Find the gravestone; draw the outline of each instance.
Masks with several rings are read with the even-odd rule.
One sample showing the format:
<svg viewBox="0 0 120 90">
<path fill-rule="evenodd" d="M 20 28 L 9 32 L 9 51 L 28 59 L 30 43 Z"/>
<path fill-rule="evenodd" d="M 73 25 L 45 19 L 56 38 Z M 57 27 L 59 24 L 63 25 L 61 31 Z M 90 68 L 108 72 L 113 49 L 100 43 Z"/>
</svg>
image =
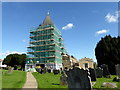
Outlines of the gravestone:
<svg viewBox="0 0 120 90">
<path fill-rule="evenodd" d="M 60 78 L 60 85 L 67 85 L 67 77 L 64 71 L 63 72 L 63 73 L 61 77 Z"/>
<path fill-rule="evenodd" d="M 101 65 L 101 66 L 103 69 L 103 77 L 108 78 L 110 78 L 110 74 L 108 68 L 109 67 L 105 64 Z"/>
<path fill-rule="evenodd" d="M 12 73 L 14 69 L 14 68 L 15 67 L 10 68 L 12 69 Z"/>
<path fill-rule="evenodd" d="M 60 71 L 55 69 L 53 71 L 54 75 L 56 75 L 60 73 Z"/>
<path fill-rule="evenodd" d="M 40 68 L 38 68 L 38 71 L 41 75 L 43 72 L 44 71 Z"/>
<path fill-rule="evenodd" d="M 99 67 L 95 69 L 96 71 L 96 77 L 98 78 L 102 78 L 103 74 L 103 69 L 102 69 Z"/>
<path fill-rule="evenodd" d="M 117 88 L 117 87 L 116 83 L 104 82 L 102 85 L 102 87 L 111 88 Z"/>
<path fill-rule="evenodd" d="M 51 73 L 51 69 L 46 70 L 49 72 L 47 73 Z"/>
<path fill-rule="evenodd" d="M 40 69 L 36 68 L 36 71 L 39 72 L 39 70 Z"/>
<path fill-rule="evenodd" d="M 116 67 L 116 74 L 120 80 L 120 64 L 118 64 L 114 67 Z"/>
<path fill-rule="evenodd" d="M 90 78 L 91 76 L 91 81 L 96 81 L 96 73 L 94 69 L 90 68 L 89 67 Z"/>
<path fill-rule="evenodd" d="M 17 70 L 17 65 L 15 65 L 14 68 L 14 70 Z"/>
<path fill-rule="evenodd" d="M 68 69 L 70 70 L 65 72 L 67 76 L 67 82 L 69 90 L 71 88 L 79 88 L 79 90 L 85 90 L 83 89 L 91 90 L 91 83 L 89 75 L 87 70 L 81 69 L 77 67 L 72 68 L 74 69 Z"/>
<path fill-rule="evenodd" d="M 119 82 L 120 81 L 119 77 L 115 77 L 114 79 L 113 77 L 113 82 Z"/>
<path fill-rule="evenodd" d="M 13 67 L 9 66 L 8 67 L 8 74 L 11 74 L 13 71 Z"/>
<path fill-rule="evenodd" d="M 61 74 L 63 74 L 63 71 L 61 71 Z"/>
<path fill-rule="evenodd" d="M 64 69 L 60 68 L 60 72 L 62 75 L 63 70 Z"/>
<path fill-rule="evenodd" d="M 43 70 L 44 75 L 47 71 L 47 68 L 45 66 L 43 69 Z"/>
</svg>

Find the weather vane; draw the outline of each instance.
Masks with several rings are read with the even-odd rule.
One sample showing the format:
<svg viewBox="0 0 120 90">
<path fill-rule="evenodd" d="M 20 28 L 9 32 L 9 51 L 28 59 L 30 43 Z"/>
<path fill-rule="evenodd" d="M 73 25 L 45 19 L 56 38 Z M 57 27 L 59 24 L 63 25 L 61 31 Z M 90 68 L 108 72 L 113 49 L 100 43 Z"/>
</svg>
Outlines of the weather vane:
<svg viewBox="0 0 120 90">
<path fill-rule="evenodd" d="M 50 13 L 48 9 L 47 15 L 50 15 Z"/>
</svg>

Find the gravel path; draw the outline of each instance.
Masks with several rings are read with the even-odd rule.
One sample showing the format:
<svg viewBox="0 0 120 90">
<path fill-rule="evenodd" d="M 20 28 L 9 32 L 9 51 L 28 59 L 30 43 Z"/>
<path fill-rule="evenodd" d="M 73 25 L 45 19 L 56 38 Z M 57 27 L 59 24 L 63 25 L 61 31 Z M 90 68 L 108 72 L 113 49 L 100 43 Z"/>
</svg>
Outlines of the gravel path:
<svg viewBox="0 0 120 90">
<path fill-rule="evenodd" d="M 32 72 L 27 72 L 27 75 L 26 82 L 23 87 L 24 88 L 32 88 L 37 89 L 37 82 L 33 75 L 32 76 Z"/>
</svg>

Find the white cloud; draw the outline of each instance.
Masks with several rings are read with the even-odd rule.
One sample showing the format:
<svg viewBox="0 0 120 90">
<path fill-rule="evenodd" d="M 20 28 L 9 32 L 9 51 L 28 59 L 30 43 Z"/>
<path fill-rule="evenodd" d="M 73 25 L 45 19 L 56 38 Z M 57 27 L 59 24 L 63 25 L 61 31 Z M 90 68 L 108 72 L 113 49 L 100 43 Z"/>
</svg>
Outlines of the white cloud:
<svg viewBox="0 0 120 90">
<path fill-rule="evenodd" d="M 62 27 L 63 30 L 67 30 L 73 28 L 75 26 L 71 23 L 67 24 L 66 26 Z"/>
<path fill-rule="evenodd" d="M 109 13 L 105 16 L 106 21 L 110 23 L 114 23 L 118 22 L 118 17 L 120 17 L 120 11 L 116 11 L 114 15 L 113 15 Z"/>
<path fill-rule="evenodd" d="M 118 22 L 118 20 L 117 16 L 112 15 L 109 13 L 108 13 L 105 18 L 106 18 L 106 22 L 107 21 L 110 23 L 114 22 Z"/>
<path fill-rule="evenodd" d="M 11 51 L 13 52 L 9 51 L 4 52 L 6 53 L 1 53 L 0 51 L 0 56 L 6 56 L 10 54 L 16 54 L 14 53 L 21 54 L 25 53 L 27 52 L 23 52 Z"/>
<path fill-rule="evenodd" d="M 103 29 L 96 32 L 97 35 L 101 34 L 105 34 L 105 33 L 109 32 L 109 30 Z"/>
<path fill-rule="evenodd" d="M 22 39 L 22 42 L 26 42 L 25 38 L 23 41 Z"/>
</svg>

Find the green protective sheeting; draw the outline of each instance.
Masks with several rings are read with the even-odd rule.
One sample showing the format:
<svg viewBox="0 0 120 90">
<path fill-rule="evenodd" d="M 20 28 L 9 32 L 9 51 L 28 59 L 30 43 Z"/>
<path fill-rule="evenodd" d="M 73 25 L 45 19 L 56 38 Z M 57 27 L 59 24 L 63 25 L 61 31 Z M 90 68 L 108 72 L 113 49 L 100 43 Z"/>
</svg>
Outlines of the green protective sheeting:
<svg viewBox="0 0 120 90">
<path fill-rule="evenodd" d="M 49 15 L 48 14 L 43 22 L 44 23 L 38 26 L 40 27 L 37 27 L 37 28 L 30 31 L 30 44 L 28 48 L 27 46 L 28 54 L 27 52 L 28 56 L 28 57 L 26 61 L 26 64 L 30 64 L 35 63 L 43 64 L 44 62 L 44 64 L 48 63 L 47 64 L 51 63 L 58 64 L 62 64 L 62 57 L 61 53 L 66 53 L 66 51 L 64 47 L 63 40 L 61 34 L 61 33 L 56 27 L 53 23 L 52 20 L 51 20 Z"/>
</svg>

